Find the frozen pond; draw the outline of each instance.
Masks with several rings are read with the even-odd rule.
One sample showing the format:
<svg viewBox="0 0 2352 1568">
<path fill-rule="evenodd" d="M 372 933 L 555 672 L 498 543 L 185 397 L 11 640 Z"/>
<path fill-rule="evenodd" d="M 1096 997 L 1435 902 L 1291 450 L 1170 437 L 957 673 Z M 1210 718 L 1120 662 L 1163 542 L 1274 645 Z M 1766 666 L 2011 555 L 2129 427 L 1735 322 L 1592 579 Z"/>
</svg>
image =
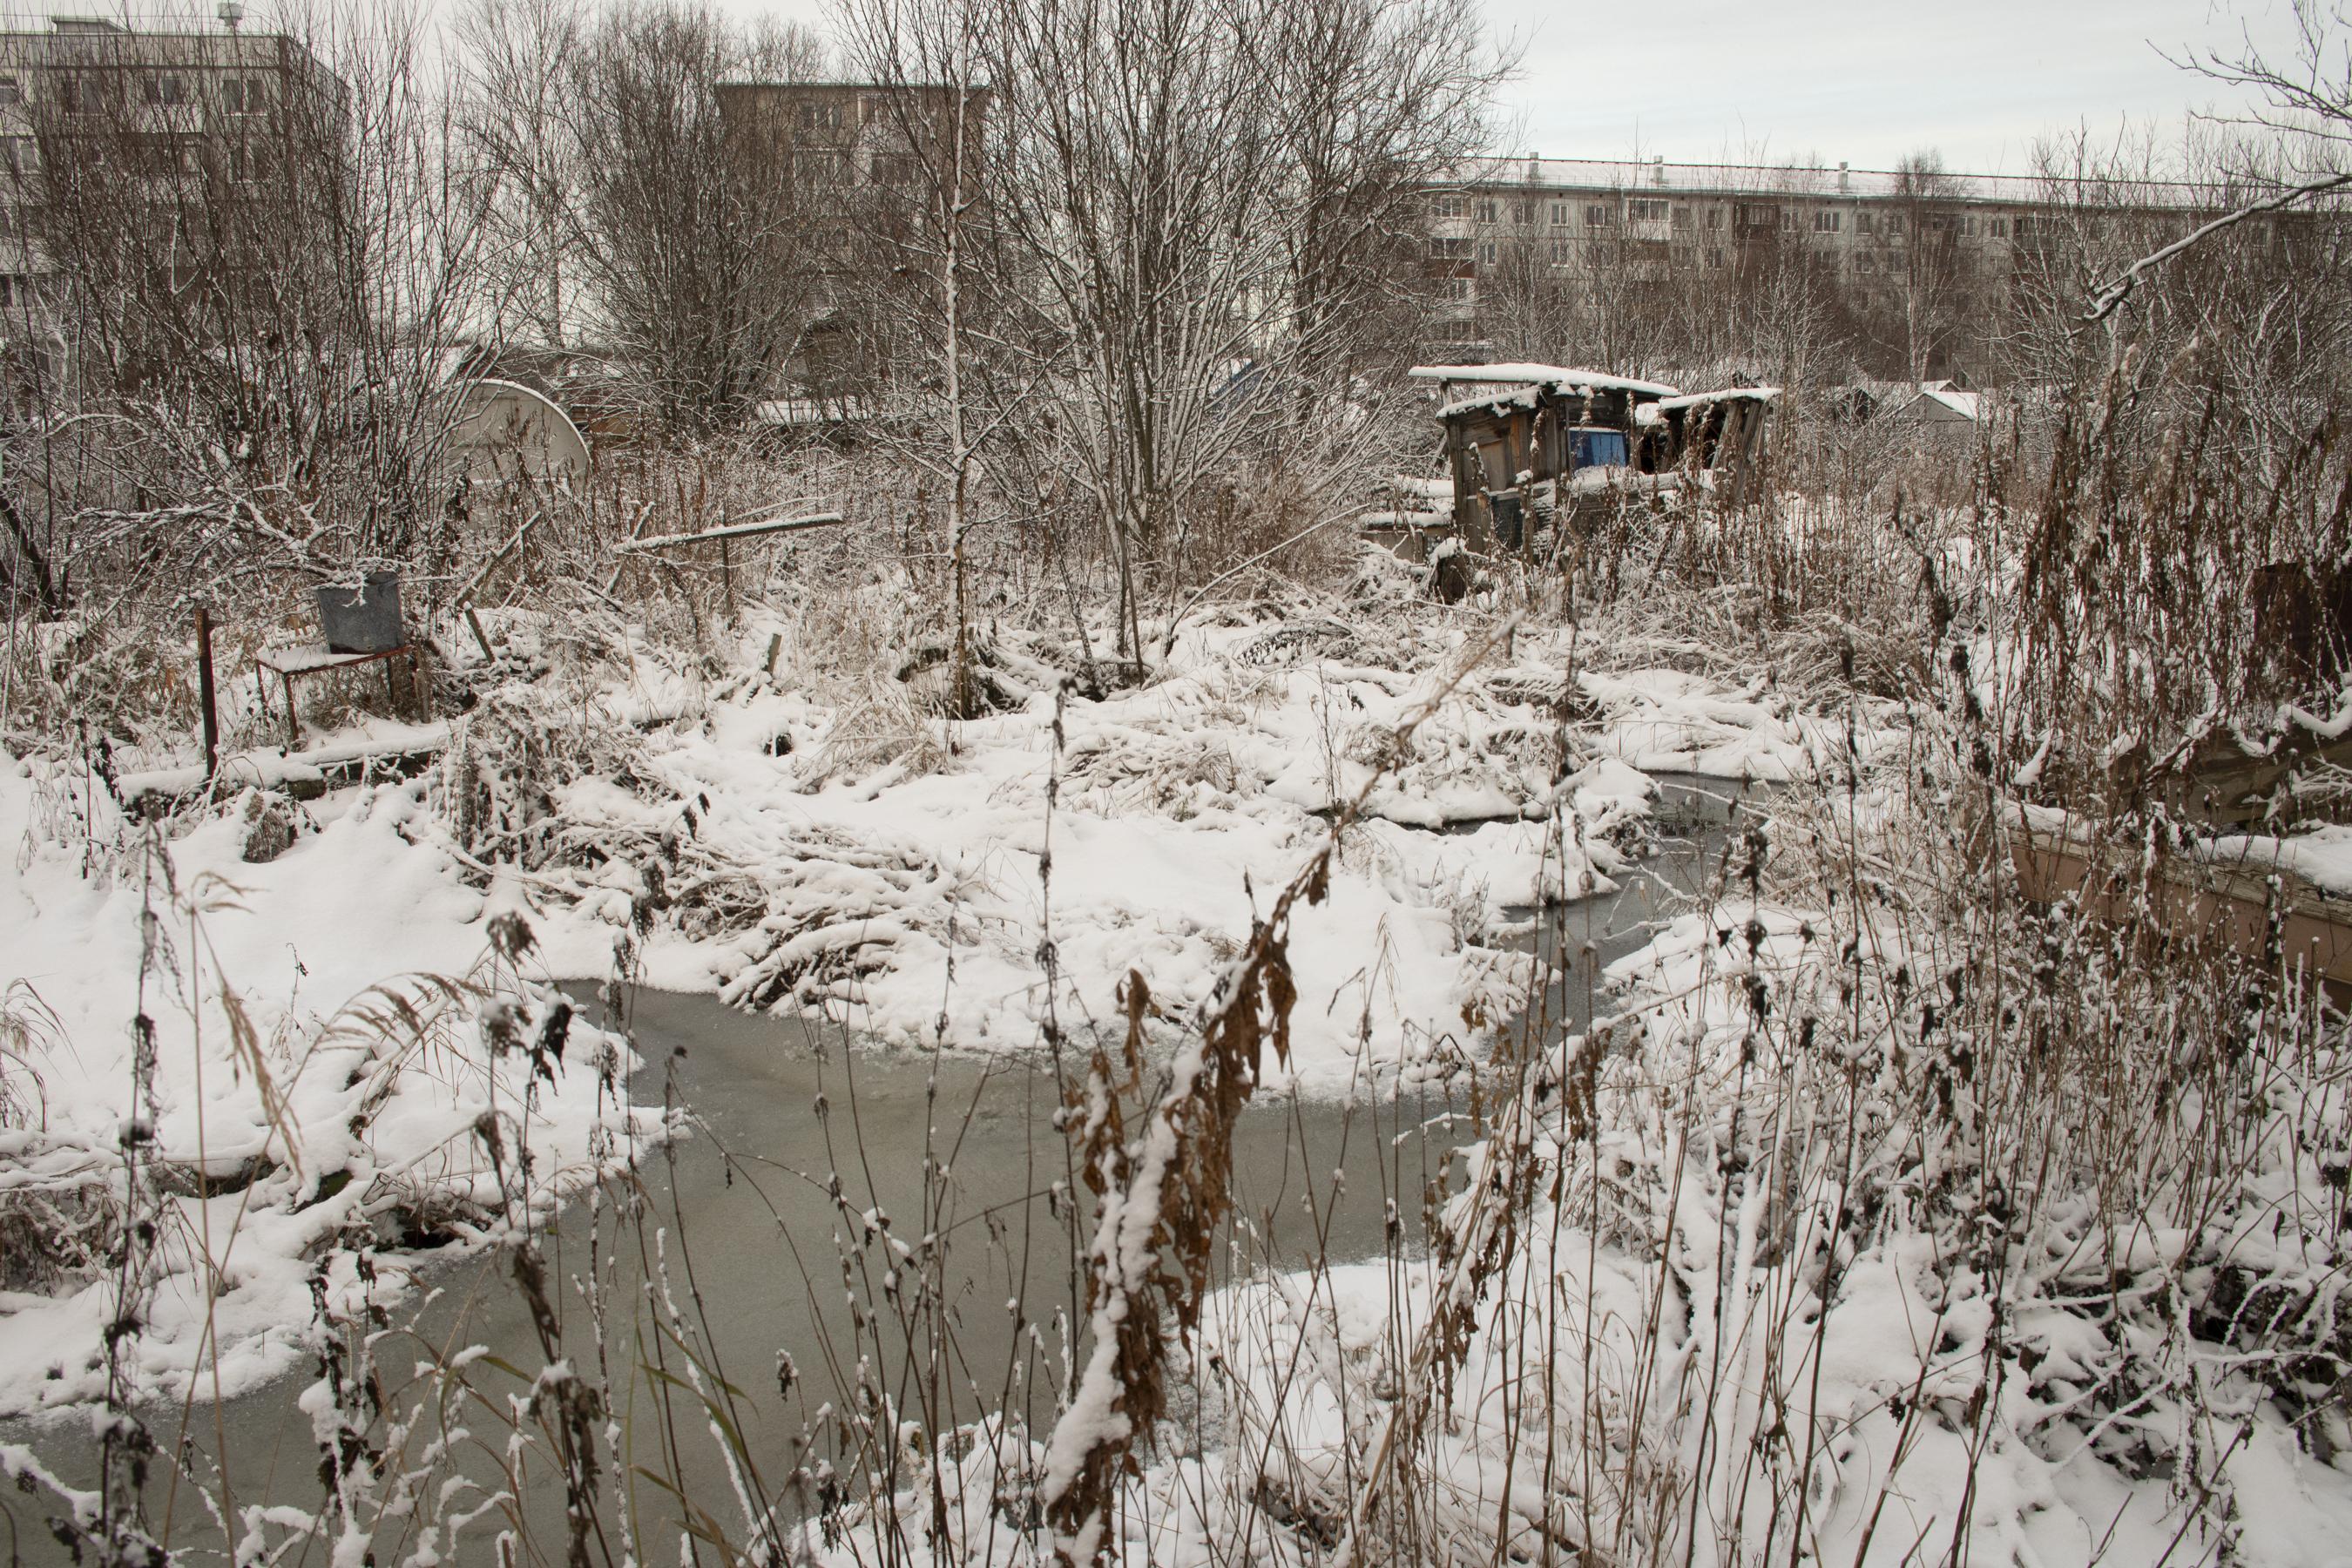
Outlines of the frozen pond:
<svg viewBox="0 0 2352 1568">
<path fill-rule="evenodd" d="M 1065 1142 L 1052 1123 L 1059 1095 L 1051 1064 L 1026 1058 L 865 1051 L 795 1020 L 750 1016 L 708 997 L 639 991 L 630 1021 L 646 1063 L 635 1091 L 691 1108 L 694 1132 L 645 1161 L 636 1191 L 644 1223 L 624 1222 L 625 1191 L 568 1205 L 545 1243 L 566 1355 L 592 1366 L 599 1353 L 583 1289 L 593 1268 L 607 1306 L 603 1359 L 627 1429 L 672 1444 L 656 1405 L 667 1389 L 677 1426 L 674 1463 L 730 1526 L 740 1521 L 703 1412 L 681 1387 L 698 1371 L 743 1391 L 731 1415 L 761 1490 L 792 1468 L 804 1415 L 850 1397 L 862 1357 L 910 1418 L 950 1424 L 1006 1405 L 1050 1413 L 1071 1298 Z M 1391 1198 L 1403 1218 L 1398 1247 L 1416 1246 L 1422 1194 L 1444 1148 L 1468 1135 L 1443 1100 L 1412 1096 L 1378 1105 L 1307 1101 L 1267 1093 L 1244 1114 L 1234 1194 L 1246 1236 L 1235 1267 L 1363 1259 L 1384 1250 Z M 404 1304 L 375 1351 L 393 1403 L 415 1363 L 484 1344 L 495 1359 L 474 1366 L 470 1379 L 499 1405 L 529 1385 L 495 1363 L 534 1373 L 545 1362 L 528 1307 L 499 1254 L 418 1261 L 431 1300 Z M 262 1500 L 316 1506 L 318 1457 L 297 1399 L 310 1373 L 186 1415 L 184 1436 L 203 1477 L 226 1454 L 226 1481 L 239 1507 Z M 946 1242 L 939 1310 L 894 1311 L 914 1293 L 884 1289 L 887 1247 L 835 1245 L 876 1209 L 908 1244 L 934 1233 Z M 70 1483 L 91 1485 L 98 1460 L 85 1426 L 4 1424 L 0 1441 L 27 1442 Z M 189 1485 L 151 1484 L 151 1524 L 211 1559 L 222 1539 Z M 0 1561 L 66 1562 L 29 1497 L 12 1493 L 16 1541 L 0 1521 Z M 533 1524 L 561 1542 L 560 1486 L 534 1488 Z M 160 1443 L 183 1436 L 177 1407 L 142 1412 Z M 645 1286 L 665 1277 L 677 1314 L 667 1333 Z M 644 1484 L 638 1506 L 674 1519 L 677 1504 Z M 497 1425 L 481 1410 L 467 1417 L 478 1440 L 496 1446 Z M 779 1351 L 798 1367 L 790 1397 L 778 1393 Z M 667 1471 L 673 1458 L 648 1451 L 635 1462 Z M 478 1526 L 469 1552 L 487 1551 L 492 1529 Z M 487 1481 L 494 1472 L 487 1451 L 471 1469 Z M 876 1309 L 860 1324 L 851 1291 Z M 847 1210 L 829 1195 L 837 1172 Z"/>
<path fill-rule="evenodd" d="M 840 1030 L 735 1012 L 710 997 L 639 991 L 628 1020 L 646 1061 L 634 1090 L 689 1108 L 693 1133 L 646 1160 L 635 1186 L 568 1206 L 545 1243 L 564 1357 L 605 1370 L 637 1466 L 687 1479 L 689 1497 L 740 1535 L 741 1513 L 705 1412 L 688 1387 L 699 1376 L 740 1436 L 743 1489 L 768 1501 L 800 1458 L 804 1421 L 856 1397 L 861 1361 L 903 1417 L 935 1431 L 997 1408 L 1030 1409 L 1044 1425 L 1080 1307 L 1070 1275 L 1066 1142 L 1053 1124 L 1060 1092 L 1052 1063 L 1029 1057 L 929 1056 L 853 1048 Z M 1236 1150 L 1237 1239 L 1224 1264 L 1234 1273 L 1419 1253 L 1423 1194 L 1468 1125 L 1442 1096 L 1412 1091 L 1385 1102 L 1337 1103 L 1265 1093 L 1245 1113 Z M 1621 891 L 1522 916 L 1517 943 L 1568 961 L 1542 1005 L 1551 1028 L 1590 1018 L 1601 968 L 1642 943 L 1685 889 L 1707 884 L 1738 836 L 1737 786 L 1669 780 L 1658 808 L 1658 852 L 1620 877 Z M 487 1400 L 468 1412 L 471 1476 L 493 1487 L 504 1409 L 548 1359 L 503 1256 L 417 1259 L 424 1292 L 398 1310 L 374 1353 L 394 1408 L 416 1364 L 486 1345 L 469 1377 Z M 222 1406 L 144 1413 L 160 1442 L 184 1441 L 198 1476 L 224 1479 L 234 1501 L 317 1506 L 317 1461 L 309 1418 L 296 1407 L 307 1371 Z M 221 1533 L 186 1480 L 175 1488 L 161 1468 L 148 1492 L 151 1525 L 205 1560 L 223 1560 Z M 871 1210 L 910 1247 L 933 1235 L 943 1244 L 932 1300 L 887 1283 L 889 1245 L 855 1243 Z M 27 1441 L 71 1483 L 90 1484 L 98 1458 L 85 1427 L 1 1424 L 0 1441 Z M 13 1495 L 14 1550 L 26 1563 L 65 1562 L 30 1497 Z M 561 1479 L 541 1466 L 525 1494 L 534 1537 L 561 1542 Z M 647 1519 L 676 1520 L 677 1501 L 641 1481 L 633 1504 Z M 488 1517 L 467 1535 L 461 1560 L 483 1560 L 499 1523 Z M 604 1303 L 602 1345 L 585 1295 L 592 1277 Z M 790 1394 L 778 1392 L 780 1351 L 798 1373 Z"/>
</svg>

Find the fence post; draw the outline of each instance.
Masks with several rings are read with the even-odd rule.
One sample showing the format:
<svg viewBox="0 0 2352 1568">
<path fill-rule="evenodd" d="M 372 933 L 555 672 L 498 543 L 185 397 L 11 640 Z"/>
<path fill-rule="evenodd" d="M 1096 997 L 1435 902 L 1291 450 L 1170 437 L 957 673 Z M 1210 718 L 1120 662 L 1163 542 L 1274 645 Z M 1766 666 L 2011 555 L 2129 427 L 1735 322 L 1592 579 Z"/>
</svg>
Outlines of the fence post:
<svg viewBox="0 0 2352 1568">
<path fill-rule="evenodd" d="M 205 758 L 205 777 L 209 784 L 216 769 L 218 736 L 215 675 L 212 653 L 212 623 L 207 607 L 200 603 L 195 608 L 195 627 Z"/>
</svg>

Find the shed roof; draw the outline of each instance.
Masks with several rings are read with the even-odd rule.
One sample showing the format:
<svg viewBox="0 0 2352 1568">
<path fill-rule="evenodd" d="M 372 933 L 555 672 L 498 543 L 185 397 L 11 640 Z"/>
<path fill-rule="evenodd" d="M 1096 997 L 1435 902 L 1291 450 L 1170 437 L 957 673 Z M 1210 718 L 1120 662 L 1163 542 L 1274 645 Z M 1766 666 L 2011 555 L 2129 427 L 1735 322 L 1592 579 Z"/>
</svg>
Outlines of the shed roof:
<svg viewBox="0 0 2352 1568">
<path fill-rule="evenodd" d="M 1565 384 L 1591 390 L 1617 390 L 1659 397 L 1675 396 L 1679 389 L 1670 385 L 1586 369 L 1528 363 L 1484 364 L 1415 366 L 1408 374 L 1412 378 L 1425 381 L 1537 384 Z"/>
</svg>

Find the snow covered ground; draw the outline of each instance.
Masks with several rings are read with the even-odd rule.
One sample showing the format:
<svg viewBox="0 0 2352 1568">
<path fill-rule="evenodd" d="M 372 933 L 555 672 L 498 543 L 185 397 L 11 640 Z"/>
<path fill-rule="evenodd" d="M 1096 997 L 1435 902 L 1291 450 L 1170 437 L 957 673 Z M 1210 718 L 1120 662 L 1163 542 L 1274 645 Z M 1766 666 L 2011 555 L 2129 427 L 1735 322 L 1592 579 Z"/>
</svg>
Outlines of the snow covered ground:
<svg viewBox="0 0 2352 1568">
<path fill-rule="evenodd" d="M 539 1151 L 542 1204 L 656 1132 L 650 1116 L 613 1103 L 620 1046 L 575 1024 L 560 1062 L 496 1047 L 484 1012 L 535 1040 L 552 1005 L 546 976 L 604 974 L 633 956 L 647 983 L 769 1008 L 826 1007 L 886 1046 L 1027 1047 L 1046 1008 L 1041 942 L 1055 942 L 1065 1028 L 1113 1014 L 1120 977 L 1140 972 L 1168 1020 L 1190 1015 L 1273 891 L 1328 830 L 1324 814 L 1377 773 L 1369 824 L 1350 835 L 1331 900 L 1297 926 L 1296 1082 L 1328 1094 L 1456 1068 L 1485 1044 L 1465 1017 L 1494 1018 L 1525 984 L 1528 961 L 1491 937 L 1509 909 L 1603 890 L 1643 842 L 1649 766 L 1775 778 L 1802 770 L 1821 742 L 1786 703 L 1666 670 L 1565 679 L 1565 647 L 1521 637 L 1507 658 L 1434 619 L 1377 648 L 1348 626 L 1239 624 L 1187 635 L 1164 678 L 1099 701 L 1067 700 L 1036 689 L 1016 710 L 929 731 L 895 759 L 845 742 L 856 714 L 759 672 L 772 626 L 744 626 L 718 668 L 630 637 L 617 658 L 530 680 L 457 721 L 452 750 L 424 777 L 341 788 L 306 805 L 255 795 L 152 829 L 126 817 L 93 774 L 52 758 L 0 762 L 0 982 L 24 1027 L 5 1066 L 16 1110 L 0 1136 L 0 1192 L 62 1218 L 120 1183 L 119 1136 L 134 1106 L 133 1015 L 154 1019 L 154 1155 L 178 1186 L 136 1374 L 154 1393 L 234 1393 L 295 1363 L 312 1259 L 366 1227 L 391 1258 L 426 1215 L 478 1237 L 494 1194 L 474 1124 L 486 1110 L 516 1116 Z M 26 1269 L 0 1301 L 0 1415 L 55 1408 L 96 1395 L 105 1279 Z M 604 767 L 547 765 L 544 799 L 488 877 L 459 800 L 518 736 L 517 713 L 551 712 L 554 731 L 596 737 Z M 519 964 L 495 958 L 488 924 L 500 910 L 521 914 L 536 941 Z M 522 615 L 497 618 L 503 651 L 536 656 L 551 629 Z M 281 854 L 249 861 L 256 816 L 277 815 L 294 829 Z M 1563 763 L 1562 702 L 1601 722 Z M 1556 832 L 1543 819 L 1556 790 L 1570 807 Z M 1402 752 L 1391 737 L 1430 706 Z"/>
</svg>

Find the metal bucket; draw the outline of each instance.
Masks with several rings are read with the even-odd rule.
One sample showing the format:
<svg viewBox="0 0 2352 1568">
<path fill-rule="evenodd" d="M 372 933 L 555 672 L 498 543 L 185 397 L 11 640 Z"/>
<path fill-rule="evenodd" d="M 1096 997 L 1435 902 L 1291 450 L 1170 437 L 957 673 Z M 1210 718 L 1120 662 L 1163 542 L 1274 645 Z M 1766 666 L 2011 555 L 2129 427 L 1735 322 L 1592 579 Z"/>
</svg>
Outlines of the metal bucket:
<svg viewBox="0 0 2352 1568">
<path fill-rule="evenodd" d="M 377 654 L 404 646 L 398 574 L 387 571 L 368 574 L 358 590 L 336 586 L 317 589 L 320 617 L 325 641 L 331 651 Z"/>
</svg>

